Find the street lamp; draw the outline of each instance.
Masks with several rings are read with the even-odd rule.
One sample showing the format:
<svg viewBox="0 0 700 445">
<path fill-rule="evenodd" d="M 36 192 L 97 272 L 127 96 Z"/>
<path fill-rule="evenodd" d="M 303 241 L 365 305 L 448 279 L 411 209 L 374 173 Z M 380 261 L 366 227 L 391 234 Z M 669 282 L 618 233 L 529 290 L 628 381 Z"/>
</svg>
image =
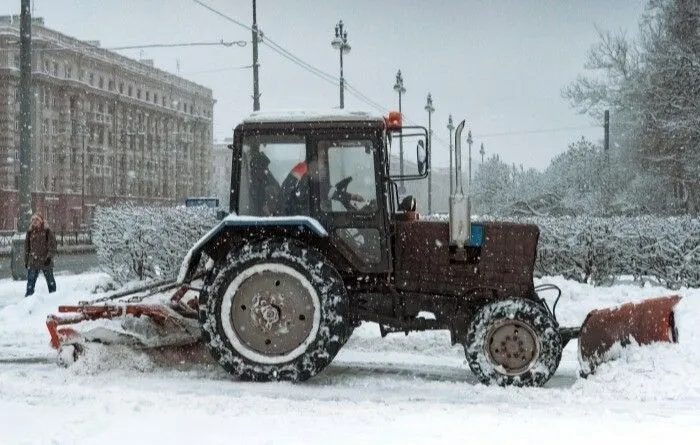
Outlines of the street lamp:
<svg viewBox="0 0 700 445">
<path fill-rule="evenodd" d="M 340 60 L 340 109 L 344 109 L 344 87 L 343 64 L 343 54 L 349 54 L 351 47 L 347 40 L 347 31 L 343 29 L 345 28 L 341 19 L 335 27 L 335 38 L 332 40 L 331 44 L 333 48 L 339 50 Z"/>
<path fill-rule="evenodd" d="M 469 183 L 471 186 L 472 172 L 472 144 L 473 142 L 471 130 L 468 131 L 467 141 L 469 149 L 468 169 L 469 171 Z"/>
<path fill-rule="evenodd" d="M 453 133 L 454 127 L 452 115 L 450 114 L 448 118 L 448 123 L 447 127 L 449 131 L 449 153 L 450 165 L 449 169 L 450 187 L 450 196 L 452 196 L 454 191 L 453 188 L 452 170 L 453 168 Z"/>
<path fill-rule="evenodd" d="M 406 92 L 403 81 L 401 70 L 398 70 L 394 87 L 392 88 L 398 93 L 399 105 L 399 115 L 401 116 L 401 120 L 403 120 L 402 111 L 402 94 Z M 399 138 L 400 152 L 400 176 L 403 177 L 404 175 L 404 159 L 403 142 L 403 138 Z M 403 179 L 402 178 L 400 188 L 400 193 L 404 194 L 406 190 L 405 188 Z"/>
<path fill-rule="evenodd" d="M 428 113 L 428 149 L 429 154 L 432 147 L 432 133 L 431 120 L 432 114 L 435 110 L 433 104 L 432 98 L 430 93 L 428 93 L 425 107 L 424 108 Z M 430 170 L 428 173 L 428 213 L 432 215 L 432 174 Z"/>
</svg>

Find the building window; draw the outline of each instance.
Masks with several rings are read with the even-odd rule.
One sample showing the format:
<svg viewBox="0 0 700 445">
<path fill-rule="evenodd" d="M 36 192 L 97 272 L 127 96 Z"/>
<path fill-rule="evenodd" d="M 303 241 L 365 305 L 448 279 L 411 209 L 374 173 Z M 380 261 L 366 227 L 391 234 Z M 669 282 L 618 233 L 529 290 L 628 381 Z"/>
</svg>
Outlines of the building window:
<svg viewBox="0 0 700 445">
<path fill-rule="evenodd" d="M 104 86 L 104 79 L 101 75 L 99 78 L 99 87 L 101 90 Z"/>
<path fill-rule="evenodd" d="M 147 91 L 146 94 L 146 101 L 150 101 L 150 92 Z"/>
<path fill-rule="evenodd" d="M 115 83 L 114 80 L 109 80 L 108 85 L 108 90 L 110 91 L 114 91 L 115 87 Z"/>
<path fill-rule="evenodd" d="M 119 93 L 122 94 L 124 93 L 124 84 L 125 83 L 121 82 L 119 84 Z"/>
<path fill-rule="evenodd" d="M 157 104 L 158 102 L 158 97 L 157 93 L 154 93 L 153 98 L 154 103 Z"/>
<path fill-rule="evenodd" d="M 68 79 L 71 79 L 72 75 L 72 67 L 69 65 L 65 65 L 64 69 L 65 73 L 65 77 Z"/>
<path fill-rule="evenodd" d="M 128 96 L 131 97 L 133 92 L 133 89 L 131 85 L 129 85 L 128 88 Z"/>
<path fill-rule="evenodd" d="M 141 99 L 141 89 L 138 89 L 137 92 L 137 99 Z"/>
<path fill-rule="evenodd" d="M 53 76 L 59 77 L 58 76 L 59 67 L 57 62 L 54 62 L 53 65 Z"/>
<path fill-rule="evenodd" d="M 85 77 L 85 70 L 81 69 L 79 72 L 79 81 L 84 81 Z"/>
<path fill-rule="evenodd" d="M 50 62 L 47 60 L 45 60 L 44 63 L 44 73 L 49 74 L 50 72 Z"/>
<path fill-rule="evenodd" d="M 162 106 L 165 107 L 166 107 L 166 98 L 164 97 L 162 97 Z"/>
<path fill-rule="evenodd" d="M 187 113 L 187 103 L 183 103 L 183 109 L 184 113 Z"/>
<path fill-rule="evenodd" d="M 90 73 L 89 76 L 89 84 L 91 87 L 94 83 L 94 73 Z"/>
</svg>

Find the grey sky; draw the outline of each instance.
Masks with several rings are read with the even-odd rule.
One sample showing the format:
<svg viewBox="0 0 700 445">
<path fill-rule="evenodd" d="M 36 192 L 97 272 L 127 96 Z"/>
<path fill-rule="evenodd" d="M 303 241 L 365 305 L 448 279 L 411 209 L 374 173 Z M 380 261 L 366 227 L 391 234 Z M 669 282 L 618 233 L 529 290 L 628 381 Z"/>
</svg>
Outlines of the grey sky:
<svg viewBox="0 0 700 445">
<path fill-rule="evenodd" d="M 258 23 L 265 34 L 292 53 L 326 73 L 338 76 L 338 52 L 329 46 L 338 19 L 344 20 L 352 50 L 345 58 L 345 77 L 352 85 L 375 102 L 397 110 L 398 98 L 392 88 L 398 68 L 402 70 L 407 91 L 403 98 L 403 110 L 407 119 L 427 126 L 426 95 L 431 91 L 435 105 L 433 154 L 436 165 L 447 164 L 447 114 L 452 113 L 456 121 L 465 117 L 475 136 L 474 158 L 481 142 L 486 144 L 487 156 L 496 153 L 507 162 L 542 169 L 571 142 L 583 135 L 595 140 L 602 138 L 602 127 L 504 136 L 483 136 L 537 130 L 592 126 L 591 120 L 572 111 L 560 95 L 561 88 L 581 73 L 588 49 L 597 39 L 595 26 L 612 30 L 623 29 L 634 35 L 645 2 L 632 0 L 461 0 L 258 0 Z M 251 39 L 250 32 L 216 15 L 190 0 L 34 0 L 34 15 L 44 17 L 47 26 L 77 38 L 101 41 L 104 48 L 138 44 Z M 183 76 L 213 89 L 215 99 L 214 136 L 218 139 L 229 136 L 237 121 L 252 111 L 252 72 L 249 68 L 222 70 L 251 64 L 251 44 L 243 48 L 209 47 L 143 50 L 143 57 L 155 59 L 155 66 L 175 73 L 177 59 Z M 339 88 L 310 74 L 262 45 L 260 49 L 262 109 L 337 108 Z M 252 23 L 252 0 L 202 0 L 209 5 L 246 24 Z M 18 13 L 20 0 L 0 0 L 0 14 Z M 346 91 L 346 109 L 372 109 Z M 120 51 L 128 57 L 139 58 L 139 50 Z"/>
</svg>

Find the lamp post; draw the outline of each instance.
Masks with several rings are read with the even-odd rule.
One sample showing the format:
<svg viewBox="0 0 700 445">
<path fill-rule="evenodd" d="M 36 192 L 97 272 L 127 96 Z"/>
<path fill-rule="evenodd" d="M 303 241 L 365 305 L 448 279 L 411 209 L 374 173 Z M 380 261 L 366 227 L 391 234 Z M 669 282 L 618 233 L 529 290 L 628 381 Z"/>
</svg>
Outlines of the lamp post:
<svg viewBox="0 0 700 445">
<path fill-rule="evenodd" d="M 335 36 L 330 45 L 335 49 L 339 50 L 340 62 L 340 109 L 344 109 L 344 87 L 343 64 L 343 55 L 350 53 L 351 47 L 347 40 L 347 31 L 343 29 L 345 28 L 341 19 L 335 27 Z"/>
<path fill-rule="evenodd" d="M 399 105 L 399 114 L 403 121 L 402 110 L 402 94 L 406 92 L 403 81 L 401 70 L 398 70 L 394 87 L 392 88 L 398 93 Z M 400 176 L 404 177 L 404 159 L 403 142 L 403 138 L 399 138 L 400 154 Z M 405 188 L 403 178 L 400 185 L 400 193 L 405 193 Z"/>
<path fill-rule="evenodd" d="M 467 140 L 469 151 L 468 167 L 469 173 L 469 185 L 471 185 L 472 175 L 472 145 L 473 141 L 471 131 L 470 129 L 468 132 Z"/>
<path fill-rule="evenodd" d="M 432 147 L 432 131 L 431 122 L 432 114 L 435 110 L 433 104 L 432 98 L 430 93 L 428 93 L 424 109 L 428 112 L 428 149 L 429 154 Z M 432 172 L 428 170 L 428 213 L 432 215 Z M 430 162 L 427 164 L 430 165 Z"/>
<path fill-rule="evenodd" d="M 453 188 L 453 180 L 452 176 L 453 164 L 453 133 L 454 127 L 452 115 L 450 113 L 448 120 L 447 128 L 449 131 L 449 157 L 450 161 L 449 170 L 450 192 L 450 196 L 452 196 L 454 191 Z"/>
</svg>

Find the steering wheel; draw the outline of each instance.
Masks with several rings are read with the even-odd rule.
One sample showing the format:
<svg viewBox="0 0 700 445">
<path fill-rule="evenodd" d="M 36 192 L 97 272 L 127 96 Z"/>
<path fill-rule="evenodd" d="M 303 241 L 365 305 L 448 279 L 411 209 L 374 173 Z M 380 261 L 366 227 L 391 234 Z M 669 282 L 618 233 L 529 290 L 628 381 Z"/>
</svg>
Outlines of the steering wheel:
<svg viewBox="0 0 700 445">
<path fill-rule="evenodd" d="M 342 180 L 337 183 L 334 187 L 334 191 L 330 199 L 340 202 L 348 211 L 357 210 L 355 206 L 353 206 L 352 201 L 365 201 L 361 196 L 357 195 L 347 192 L 347 188 L 349 184 L 352 180 L 352 176 L 348 176 Z"/>
</svg>

